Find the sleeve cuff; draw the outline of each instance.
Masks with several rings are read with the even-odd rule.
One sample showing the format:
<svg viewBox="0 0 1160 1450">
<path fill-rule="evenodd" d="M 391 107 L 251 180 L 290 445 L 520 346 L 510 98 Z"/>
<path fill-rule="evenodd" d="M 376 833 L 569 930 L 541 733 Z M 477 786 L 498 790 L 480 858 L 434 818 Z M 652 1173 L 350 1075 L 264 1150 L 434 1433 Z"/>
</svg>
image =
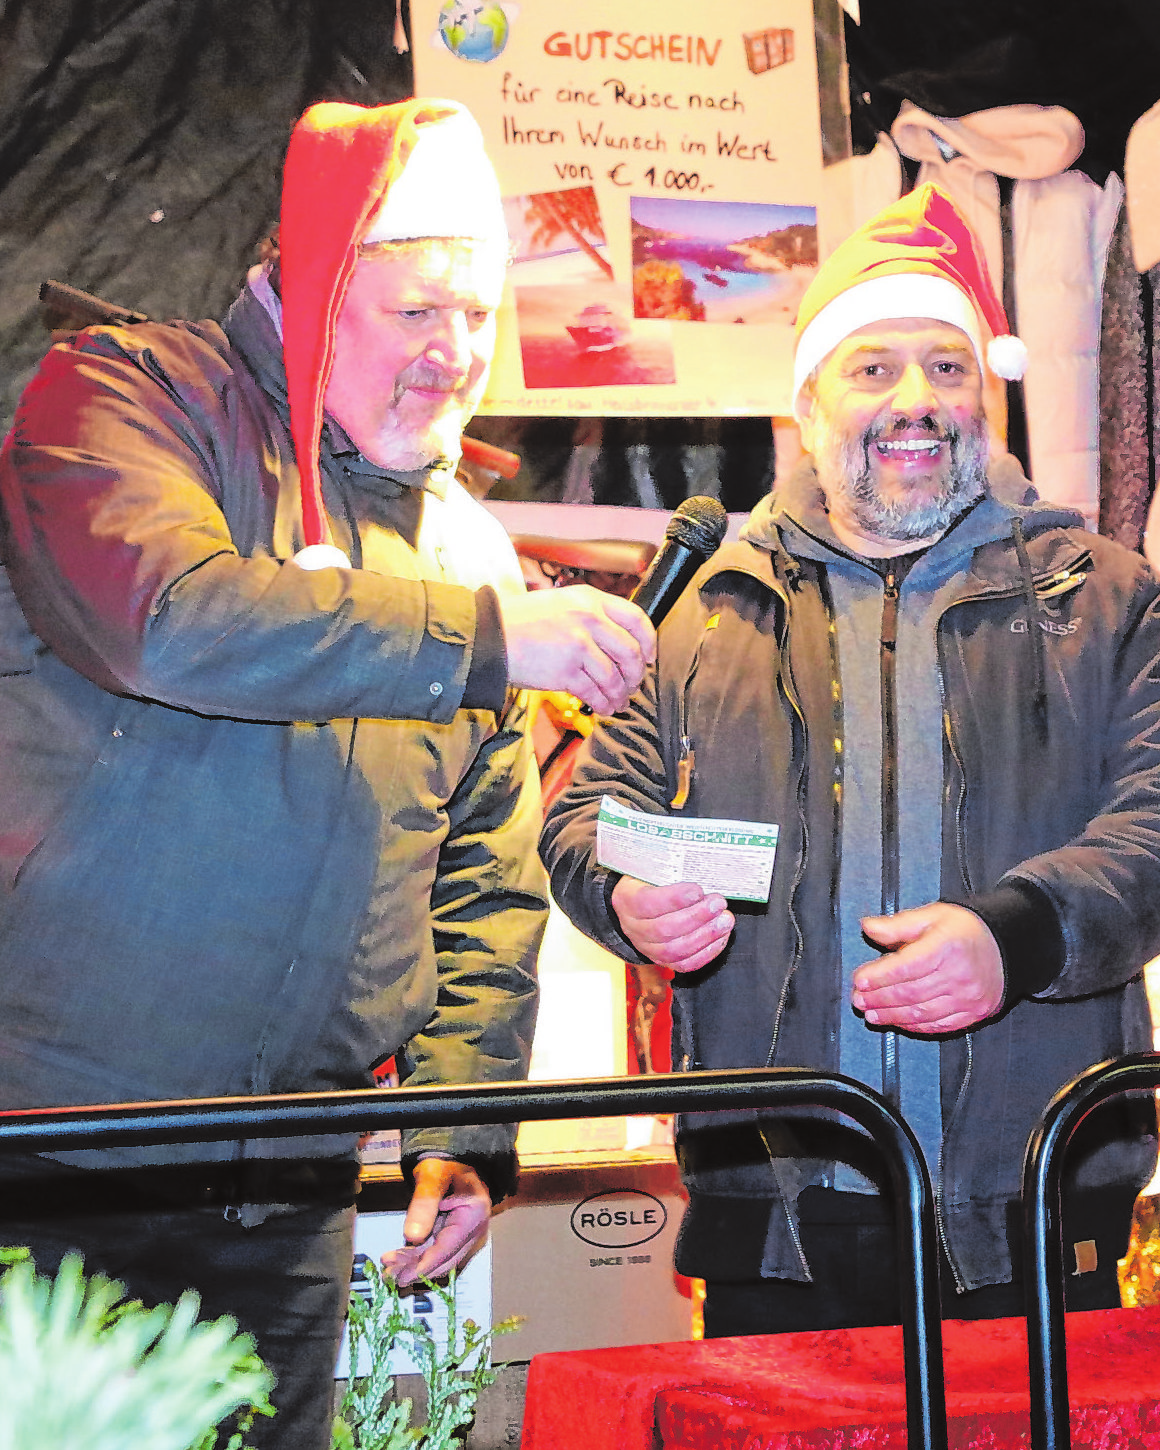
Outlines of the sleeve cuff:
<svg viewBox="0 0 1160 1450">
<path fill-rule="evenodd" d="M 604 904 L 611 936 L 617 944 L 613 950 L 623 956 L 627 963 L 644 964 L 647 960 L 626 937 L 620 928 L 619 918 L 612 902 L 613 891 L 624 874 L 613 870 L 606 870 L 602 888 Z"/>
<path fill-rule="evenodd" d="M 506 1154 L 494 1155 L 427 1149 L 403 1153 L 400 1167 L 409 1189 L 414 1190 L 414 1166 L 423 1158 L 435 1157 L 464 1164 L 474 1170 L 488 1189 L 493 1208 L 516 1191 L 519 1175 L 518 1158 L 513 1150 Z"/>
<path fill-rule="evenodd" d="M 505 707 L 508 683 L 506 650 L 497 595 L 489 585 L 475 591 L 476 611 L 476 626 L 471 659 L 462 702 L 464 708 L 485 709 L 499 714 Z"/>
<path fill-rule="evenodd" d="M 1062 928 L 1056 909 L 1046 893 L 1030 882 L 1021 879 L 1003 883 L 992 891 L 969 898 L 964 904 L 988 926 L 1000 950 L 1005 976 L 1005 988 L 1002 1010 L 1007 1010 L 1017 1001 L 1043 992 L 1062 971 L 1066 962 L 1066 951 Z"/>
</svg>

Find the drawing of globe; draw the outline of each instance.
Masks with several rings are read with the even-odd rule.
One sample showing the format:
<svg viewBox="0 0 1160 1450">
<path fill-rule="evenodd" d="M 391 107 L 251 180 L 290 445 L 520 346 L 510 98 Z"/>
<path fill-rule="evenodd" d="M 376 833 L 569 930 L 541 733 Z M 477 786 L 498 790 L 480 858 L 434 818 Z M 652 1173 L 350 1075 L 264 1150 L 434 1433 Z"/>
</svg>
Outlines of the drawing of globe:
<svg viewBox="0 0 1160 1450">
<path fill-rule="evenodd" d="M 470 61 L 488 62 L 497 58 L 505 47 L 509 33 L 509 21 L 501 5 L 491 0 L 446 0 L 440 11 L 438 23 L 440 33 L 445 44 L 459 58 Z"/>
</svg>

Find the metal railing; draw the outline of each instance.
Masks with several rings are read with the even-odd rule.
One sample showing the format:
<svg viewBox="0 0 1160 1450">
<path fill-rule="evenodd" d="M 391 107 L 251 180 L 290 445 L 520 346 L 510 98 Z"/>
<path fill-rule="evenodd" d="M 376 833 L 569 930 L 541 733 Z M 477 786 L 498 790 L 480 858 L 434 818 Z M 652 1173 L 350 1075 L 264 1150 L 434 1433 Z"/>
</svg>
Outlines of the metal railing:
<svg viewBox="0 0 1160 1450">
<path fill-rule="evenodd" d="M 1065 1276 L 1061 1216 L 1061 1187 L 1064 1152 L 1071 1138 L 1088 1114 L 1108 1098 L 1122 1092 L 1160 1088 L 1160 1053 L 1141 1053 L 1097 1064 L 1060 1089 L 1049 1104 L 1028 1143 L 1024 1164 L 1023 1197 L 1025 1259 L 1028 1269 L 1027 1327 L 1031 1402 L 1031 1433 L 1033 1450 L 1068 1450 L 1071 1444 L 1065 1332 Z"/>
<path fill-rule="evenodd" d="M 441 1126 L 659 1113 L 820 1107 L 840 1111 L 870 1133 L 885 1155 L 894 1191 L 902 1272 L 902 1306 L 908 1445 L 947 1450 L 947 1437 L 936 1231 L 930 1178 L 919 1145 L 909 1127 L 879 1094 L 852 1079 L 791 1069 L 740 1069 L 664 1076 L 338 1092 L 0 1112 L 0 1151 L 59 1152 L 72 1149 L 288 1136 L 423 1126 Z"/>
</svg>

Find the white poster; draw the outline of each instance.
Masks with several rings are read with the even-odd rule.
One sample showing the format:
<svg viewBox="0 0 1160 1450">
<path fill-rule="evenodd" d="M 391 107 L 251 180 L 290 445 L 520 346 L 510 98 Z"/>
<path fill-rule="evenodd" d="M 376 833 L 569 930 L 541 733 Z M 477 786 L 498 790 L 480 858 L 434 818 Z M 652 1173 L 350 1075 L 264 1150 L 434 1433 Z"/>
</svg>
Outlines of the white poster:
<svg viewBox="0 0 1160 1450">
<path fill-rule="evenodd" d="M 515 253 L 500 323 L 500 340 L 484 412 L 500 415 L 765 415 L 788 412 L 793 319 L 825 238 L 814 0 L 734 0 L 716 7 L 688 0 L 591 0 L 569 5 L 552 0 L 412 0 L 416 94 L 460 100 L 476 115 L 501 181 Z"/>
</svg>

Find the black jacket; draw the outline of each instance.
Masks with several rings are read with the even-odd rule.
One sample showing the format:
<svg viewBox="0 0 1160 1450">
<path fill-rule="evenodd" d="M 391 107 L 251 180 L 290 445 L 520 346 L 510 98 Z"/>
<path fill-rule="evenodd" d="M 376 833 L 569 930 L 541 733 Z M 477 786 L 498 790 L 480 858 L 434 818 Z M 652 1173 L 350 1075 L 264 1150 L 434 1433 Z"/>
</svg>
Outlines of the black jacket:
<svg viewBox="0 0 1160 1450">
<path fill-rule="evenodd" d="M 534 855 L 540 820 L 538 781 L 521 697 L 488 708 L 468 696 L 473 664 L 485 650 L 479 601 L 487 585 L 522 589 L 516 558 L 500 527 L 453 481 L 442 497 L 407 486 L 324 437 L 324 495 L 335 535 L 361 568 L 306 571 L 288 562 L 302 542 L 298 473 L 287 428 L 280 349 L 270 319 L 247 291 L 222 330 L 211 323 L 93 329 L 53 348 L 25 397 L 0 461 L 5 530 L 0 613 L 0 1106 L 23 1107 L 367 1087 L 375 1065 L 392 1056 L 411 1085 L 508 1079 L 525 1075 L 536 1009 L 535 958 L 546 915 L 543 873 Z M 405 1153 L 433 1150 L 480 1163 L 498 1194 L 515 1166 L 510 1128 L 459 1127 L 411 1132 Z M 101 1152 L 126 1162 L 235 1157 L 233 1143 Z M 264 1140 L 246 1150 L 256 1156 L 319 1155 L 354 1145 L 346 1136 Z"/>
<path fill-rule="evenodd" d="M 1006 1225 L 1030 1131 L 1056 1089 L 1093 1062 L 1151 1046 L 1151 1028 L 1140 968 L 1160 947 L 1160 634 L 1156 583 L 1142 558 L 1020 498 L 1009 501 L 1010 536 L 978 549 L 936 631 L 944 716 L 942 899 L 979 907 L 1010 956 L 1007 1000 L 995 1020 L 942 1041 L 940 1074 L 944 1131 L 936 1192 L 943 1240 L 966 1288 L 1010 1278 Z M 608 873 L 594 863 L 595 817 L 604 792 L 640 810 L 668 811 L 685 739 L 696 761 L 684 815 L 778 822 L 781 831 L 769 906 L 735 905 L 736 931 L 718 961 L 674 985 L 674 1063 L 680 1070 L 770 1065 L 836 1071 L 840 968 L 836 913 L 842 734 L 825 567 L 785 551 L 776 496 L 755 511 L 747 542 L 726 545 L 704 566 L 661 630 L 658 664 L 625 714 L 600 725 L 547 823 L 542 845 L 555 897 L 583 930 L 634 960 L 607 905 Z M 770 1213 L 758 1272 L 774 1277 L 807 1278 L 793 1208 L 800 1189 L 833 1173 L 825 1123 L 781 1120 L 763 1122 L 761 1137 L 703 1116 L 678 1128 L 682 1163 L 691 1194 L 768 1199 Z M 1114 1128 L 1073 1151 L 1070 1177 L 1082 1186 L 1144 1181 L 1153 1143 L 1118 1112 Z M 1023 980 L 1011 948 L 1045 910 L 1062 959 L 1049 983 Z M 680 1265 L 687 1273 L 705 1272 L 695 1254 Z"/>
</svg>

